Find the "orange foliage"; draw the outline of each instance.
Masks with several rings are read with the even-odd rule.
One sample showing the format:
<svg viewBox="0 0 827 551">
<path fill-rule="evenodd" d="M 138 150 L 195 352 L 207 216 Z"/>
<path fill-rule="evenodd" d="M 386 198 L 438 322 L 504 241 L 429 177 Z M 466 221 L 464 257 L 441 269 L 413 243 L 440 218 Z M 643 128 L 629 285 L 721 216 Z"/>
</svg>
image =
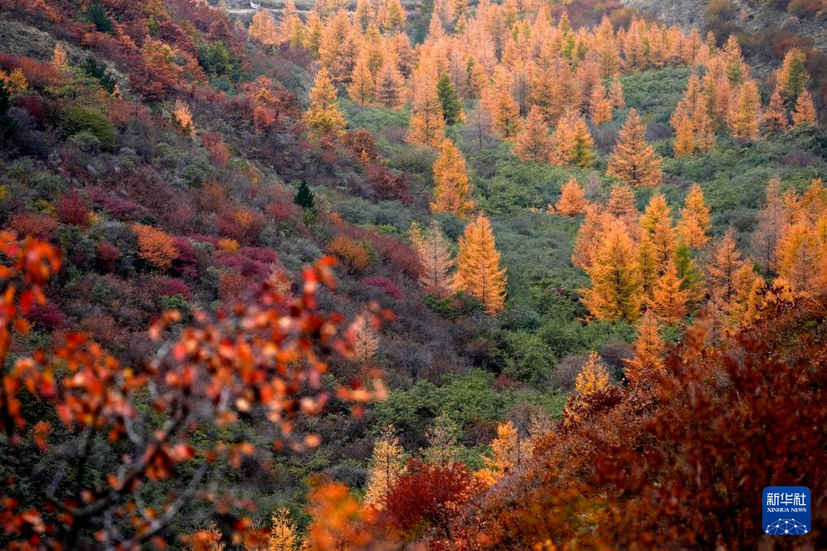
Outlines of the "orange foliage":
<svg viewBox="0 0 827 551">
<path fill-rule="evenodd" d="M 178 257 L 178 252 L 175 246 L 173 236 L 147 225 L 139 224 L 135 224 L 132 228 L 137 237 L 139 251 L 138 252 L 139 257 L 148 263 L 162 271 L 166 271 L 170 268 L 174 259 Z"/>
<path fill-rule="evenodd" d="M 656 154 L 653 147 L 645 141 L 646 127 L 635 109 L 631 109 L 623 126 L 613 154 L 609 161 L 607 174 L 616 177 L 625 182 L 636 187 L 649 186 L 655 186 L 661 183 L 662 177 L 661 160 Z"/>
<path fill-rule="evenodd" d="M 327 252 L 341 259 L 348 267 L 351 273 L 360 273 L 366 270 L 371 264 L 371 257 L 370 253 L 364 244 L 353 240 L 345 236 L 338 236 L 331 240 L 327 246 Z"/>
</svg>

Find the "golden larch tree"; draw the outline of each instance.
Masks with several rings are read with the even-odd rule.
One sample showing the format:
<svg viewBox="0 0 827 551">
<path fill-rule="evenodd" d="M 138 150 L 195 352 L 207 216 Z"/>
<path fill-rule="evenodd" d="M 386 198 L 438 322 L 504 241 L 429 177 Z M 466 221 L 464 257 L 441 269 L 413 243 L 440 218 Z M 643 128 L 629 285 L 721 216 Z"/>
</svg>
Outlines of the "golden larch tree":
<svg viewBox="0 0 827 551">
<path fill-rule="evenodd" d="M 561 188 L 561 197 L 555 206 L 555 212 L 565 216 L 576 216 L 584 213 L 588 203 L 585 196 L 585 191 L 573 175 Z"/>
<path fill-rule="evenodd" d="M 496 248 L 495 240 L 489 219 L 480 213 L 476 219 L 470 222 L 466 227 L 464 235 L 459 241 L 459 250 L 457 258 L 457 271 L 454 281 L 455 290 L 465 292 L 477 298 L 484 306 L 487 313 L 494 314 L 502 310 L 504 306 L 506 281 L 506 270 L 500 268 L 500 255 Z"/>
<path fill-rule="evenodd" d="M 430 205 L 432 212 L 450 212 L 462 217 L 466 217 L 472 213 L 475 207 L 475 203 L 471 197 L 471 185 L 468 179 L 465 160 L 461 152 L 449 139 L 444 139 L 440 147 L 440 153 L 433 165 L 433 170 L 435 186 L 433 199 Z"/>
<path fill-rule="evenodd" d="M 779 133 L 785 130 L 789 125 L 789 121 L 786 108 L 781 94 L 776 90 L 771 96 L 769 104 L 762 114 L 761 123 L 762 131 L 767 135 L 771 136 Z"/>
<path fill-rule="evenodd" d="M 620 132 L 618 140 L 608 165 L 607 174 L 615 177 L 635 187 L 654 186 L 659 185 L 662 180 L 661 158 L 657 156 L 654 148 L 645 141 L 646 126 L 637 112 L 633 107 L 629 112 L 626 120 Z"/>
<path fill-rule="evenodd" d="M 405 452 L 394 433 L 393 426 L 387 426 L 375 442 L 368 473 L 367 489 L 364 502 L 378 510 L 383 509 L 386 496 L 394 484 L 405 471 Z"/>
<path fill-rule="evenodd" d="M 819 238 L 814 226 L 803 220 L 785 227 L 777 246 L 777 271 L 796 291 L 814 293 L 823 290 L 825 278 L 824 266 L 825 246 L 823 240 Z"/>
<path fill-rule="evenodd" d="M 579 371 L 575 379 L 575 385 L 574 392 L 581 397 L 584 397 L 593 394 L 606 391 L 610 385 L 610 378 L 608 370 L 605 364 L 597 353 L 593 351 L 591 351 L 586 362 Z"/>
<path fill-rule="evenodd" d="M 297 534 L 297 528 L 295 524 L 291 519 L 289 509 L 280 506 L 273 514 L 272 519 L 272 524 L 267 543 L 267 551 L 296 551 L 300 543 L 300 540 Z"/>
<path fill-rule="evenodd" d="M 669 262 L 673 259 L 676 245 L 675 230 L 672 224 L 671 210 L 663 194 L 658 193 L 652 196 L 640 221 L 643 230 L 651 240 L 654 250 L 659 275 L 663 274 Z"/>
<path fill-rule="evenodd" d="M 394 62 L 385 59 L 382 65 L 377 72 L 374 93 L 375 101 L 377 105 L 391 109 L 398 109 L 405 103 L 404 88 L 404 79 Z"/>
<path fill-rule="evenodd" d="M 734 275 L 744 262 L 735 242 L 734 233 L 730 228 L 710 252 L 706 267 L 707 282 L 713 298 L 719 299 L 723 305 L 728 305 L 733 299 L 736 292 Z"/>
<path fill-rule="evenodd" d="M 612 82 L 609 91 L 609 97 L 612 107 L 616 109 L 621 109 L 625 107 L 625 98 L 621 82 L 619 78 L 615 77 Z"/>
<path fill-rule="evenodd" d="M 340 134 L 345 129 L 347 122 L 339 108 L 336 89 L 325 68 L 320 68 L 316 74 L 314 84 L 309 95 L 310 105 L 304 116 L 304 120 L 310 130 L 319 136 L 331 133 Z"/>
<path fill-rule="evenodd" d="M 364 366 L 369 364 L 375 355 L 379 348 L 380 338 L 376 329 L 369 320 L 368 316 L 361 316 L 356 324 L 353 344 L 352 347 L 353 358 L 359 365 Z"/>
<path fill-rule="evenodd" d="M 426 462 L 433 464 L 444 466 L 452 465 L 458 461 L 461 447 L 456 436 L 460 433 L 460 427 L 450 416 L 443 412 L 435 418 L 433 422 L 426 430 L 425 436 L 429 446 L 423 452 L 423 457 Z"/>
<path fill-rule="evenodd" d="M 61 70 L 65 69 L 68 65 L 68 56 L 66 51 L 62 44 L 58 42 L 55 46 L 53 50 L 52 59 L 52 64 L 56 69 Z"/>
<path fill-rule="evenodd" d="M 304 32 L 304 26 L 298 13 L 294 0 L 286 0 L 282 12 L 281 18 L 279 24 L 279 42 L 288 44 L 291 49 L 295 49 L 302 45 L 305 39 Z"/>
<path fill-rule="evenodd" d="M 491 114 L 495 131 L 501 137 L 505 139 L 513 139 L 519 132 L 521 124 L 519 106 L 511 93 L 512 83 L 511 77 L 504 68 L 498 67 L 495 72 L 493 85 L 484 93 L 484 104 Z"/>
<path fill-rule="evenodd" d="M 746 80 L 737 90 L 732 103 L 727 120 L 728 127 L 733 137 L 737 139 L 751 141 L 759 138 L 761 106 L 761 101 L 757 83 L 753 80 Z"/>
<path fill-rule="evenodd" d="M 697 147 L 695 132 L 695 124 L 688 113 L 677 113 L 672 119 L 672 124 L 674 128 L 676 137 L 673 145 L 673 149 L 675 157 L 689 156 L 693 155 Z"/>
<path fill-rule="evenodd" d="M 587 169 L 596 163 L 598 156 L 594 151 L 594 142 L 585 120 L 576 110 L 569 110 L 559 119 L 556 129 L 552 136 L 552 153 L 549 161 L 556 166 L 565 166 L 576 165 Z"/>
<path fill-rule="evenodd" d="M 817 113 L 811 96 L 808 90 L 804 90 L 799 96 L 795 105 L 795 109 L 792 115 L 792 118 L 794 126 L 810 125 L 815 127 L 817 124 Z"/>
<path fill-rule="evenodd" d="M 357 58 L 358 50 L 357 39 L 358 33 L 354 32 L 351 24 L 349 15 L 344 11 L 340 11 L 326 22 L 319 43 L 319 64 L 326 69 L 331 80 L 337 84 L 344 84 L 348 82 Z"/>
<path fill-rule="evenodd" d="M 421 143 L 435 148 L 439 147 L 445 138 L 445 126 L 442 107 L 437 90 L 437 81 L 434 74 L 436 69 L 420 69 L 414 75 L 414 93 L 412 101 L 412 111 L 409 129 L 406 140 L 412 143 Z"/>
<path fill-rule="evenodd" d="M 705 203 L 703 192 L 698 184 L 693 184 L 685 197 L 684 208 L 680 210 L 681 218 L 677 225 L 677 230 L 679 239 L 690 247 L 697 250 L 703 248 L 709 240 L 708 232 L 711 230 L 710 208 Z"/>
<path fill-rule="evenodd" d="M 663 373 L 664 368 L 663 355 L 666 345 L 660 336 L 657 318 L 652 310 L 647 310 L 641 318 L 634 347 L 634 357 L 627 364 L 624 371 L 626 377 L 632 386 L 640 384 L 655 374 Z"/>
<path fill-rule="evenodd" d="M 591 266 L 587 269 L 592 285 L 590 289 L 581 289 L 582 301 L 596 319 L 603 321 L 625 320 L 633 323 L 638 318 L 642 302 L 642 289 L 638 262 L 634 245 L 621 222 L 614 220 L 604 232 Z"/>
<path fill-rule="evenodd" d="M 420 264 L 419 283 L 431 292 L 441 294 L 448 290 L 451 283 L 450 272 L 454 264 L 449 244 L 443 233 L 439 224 L 435 219 L 424 231 L 415 221 L 411 228 L 411 240 L 418 257 Z"/>
<path fill-rule="evenodd" d="M 765 204 L 758 214 L 758 223 L 751 237 L 751 244 L 757 260 L 764 270 L 768 270 L 776 266 L 776 249 L 784 227 L 785 208 L 781 193 L 781 180 L 777 177 L 772 177 L 768 183 L 765 193 Z"/>
<path fill-rule="evenodd" d="M 252 22 L 248 30 L 250 37 L 265 46 L 273 47 L 279 44 L 279 35 L 277 26 L 269 10 L 264 9 L 256 12 L 253 17 Z"/>
<path fill-rule="evenodd" d="M 681 288 L 681 280 L 678 276 L 677 270 L 674 262 L 670 261 L 664 272 L 659 278 L 653 290 L 652 298 L 650 302 L 650 308 L 656 315 L 661 322 L 668 324 L 677 324 L 687 313 L 687 304 L 689 297 L 689 292 Z"/>
<path fill-rule="evenodd" d="M 787 98 L 791 106 L 796 102 L 800 94 L 804 92 L 810 79 L 805 65 L 806 59 L 803 51 L 797 48 L 793 48 L 787 52 L 781 66 L 777 71 L 776 75 L 777 83 L 777 89 Z"/>
<path fill-rule="evenodd" d="M 600 125 L 611 120 L 613 115 L 613 109 L 611 100 L 608 96 L 602 84 L 599 84 L 593 88 L 592 94 L 590 99 L 589 110 L 592 120 L 595 125 Z"/>
<path fill-rule="evenodd" d="M 356 103 L 363 105 L 372 103 L 374 99 L 375 89 L 373 76 L 368 65 L 368 61 L 366 55 L 359 55 L 351 77 L 351 82 L 348 88 L 349 97 Z"/>
<path fill-rule="evenodd" d="M 586 206 L 584 220 L 580 227 L 576 237 L 572 257 L 572 262 L 574 266 L 588 271 L 593 264 L 593 262 L 602 241 L 603 234 L 613 219 L 609 214 L 603 211 L 596 206 L 591 204 Z"/>
<path fill-rule="evenodd" d="M 485 467 L 476 473 L 476 477 L 486 485 L 491 486 L 500 478 L 520 467 L 525 460 L 529 457 L 528 444 L 527 440 L 523 440 L 518 430 L 510 420 L 504 423 L 500 423 L 497 428 L 497 436 L 491 443 L 493 457 L 484 457 Z"/>
<path fill-rule="evenodd" d="M 533 106 L 525 122 L 522 126 L 522 130 L 516 138 L 515 143 L 514 151 L 517 156 L 524 161 L 547 162 L 552 150 L 552 140 L 548 133 L 548 128 L 538 107 Z"/>
</svg>

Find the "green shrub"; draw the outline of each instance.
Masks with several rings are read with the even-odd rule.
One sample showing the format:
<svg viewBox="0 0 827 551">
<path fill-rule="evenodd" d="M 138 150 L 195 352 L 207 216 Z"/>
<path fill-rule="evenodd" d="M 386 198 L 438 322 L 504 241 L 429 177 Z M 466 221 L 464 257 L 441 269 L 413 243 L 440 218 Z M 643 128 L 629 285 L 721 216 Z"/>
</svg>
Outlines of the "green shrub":
<svg viewBox="0 0 827 551">
<path fill-rule="evenodd" d="M 74 135 L 86 131 L 98 139 L 103 147 L 110 149 L 115 146 L 117 135 L 115 128 L 111 122 L 100 112 L 82 107 L 75 106 L 65 109 L 60 115 L 59 125 L 64 131 L 70 135 Z"/>
</svg>

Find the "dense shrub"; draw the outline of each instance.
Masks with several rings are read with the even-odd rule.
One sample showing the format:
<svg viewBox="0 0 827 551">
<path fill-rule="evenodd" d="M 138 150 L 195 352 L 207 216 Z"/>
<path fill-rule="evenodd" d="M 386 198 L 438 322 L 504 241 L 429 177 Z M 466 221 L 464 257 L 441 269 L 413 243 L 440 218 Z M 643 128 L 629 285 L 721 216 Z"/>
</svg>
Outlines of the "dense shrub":
<svg viewBox="0 0 827 551">
<path fill-rule="evenodd" d="M 401 292 L 394 282 L 389 279 L 382 277 L 366 277 L 361 281 L 366 285 L 381 290 L 389 296 L 393 298 L 399 299 L 403 296 Z"/>
<path fill-rule="evenodd" d="M 178 251 L 175 245 L 173 237 L 162 231 L 146 225 L 140 224 L 134 224 L 133 229 L 137 237 L 139 250 L 139 257 L 151 265 L 163 271 L 167 270 L 172 266 L 172 262 L 178 257 Z"/>
<path fill-rule="evenodd" d="M 13 215 L 10 220 L 9 226 L 21 236 L 31 236 L 43 239 L 48 238 L 51 233 L 57 226 L 57 221 L 52 217 L 36 213 L 22 212 Z"/>
<path fill-rule="evenodd" d="M 62 111 L 59 116 L 59 123 L 61 128 L 66 132 L 71 135 L 77 134 L 85 131 L 96 137 L 104 147 L 110 149 L 114 147 L 117 139 L 117 133 L 115 128 L 106 116 L 95 110 L 77 106 L 73 106 Z"/>
<path fill-rule="evenodd" d="M 344 236 L 338 236 L 329 242 L 326 248 L 327 252 L 339 258 L 347 267 L 351 273 L 360 273 L 368 269 L 372 262 L 372 251 L 363 243 L 356 241 Z"/>
<path fill-rule="evenodd" d="M 84 227 L 88 227 L 90 220 L 90 210 L 85 198 L 80 195 L 75 189 L 59 198 L 55 204 L 55 210 L 60 221 L 64 223 Z"/>
</svg>

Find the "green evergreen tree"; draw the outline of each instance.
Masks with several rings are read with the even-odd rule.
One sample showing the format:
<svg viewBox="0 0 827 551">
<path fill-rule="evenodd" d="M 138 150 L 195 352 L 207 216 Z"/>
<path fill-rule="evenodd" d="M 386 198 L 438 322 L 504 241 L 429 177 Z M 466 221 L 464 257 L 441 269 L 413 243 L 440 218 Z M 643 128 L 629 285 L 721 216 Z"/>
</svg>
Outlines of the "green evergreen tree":
<svg viewBox="0 0 827 551">
<path fill-rule="evenodd" d="M 0 137 L 9 135 L 15 132 L 18 126 L 17 122 L 6 115 L 11 105 L 10 98 L 10 94 L 4 82 L 0 80 Z"/>
<path fill-rule="evenodd" d="M 311 210 L 315 210 L 315 196 L 305 180 L 302 180 L 297 193 L 294 199 L 294 203 L 300 206 L 304 209 Z"/>
<path fill-rule="evenodd" d="M 111 21 L 105 7 L 100 0 L 91 0 L 87 6 L 83 13 L 83 19 L 95 25 L 97 31 L 104 33 L 111 33 L 113 29 Z"/>
<path fill-rule="evenodd" d="M 89 56 L 80 67 L 87 75 L 97 80 L 104 89 L 109 93 L 113 93 L 117 84 L 117 80 L 109 73 L 107 65 L 103 62 L 99 63 L 93 58 Z"/>
<path fill-rule="evenodd" d="M 440 78 L 437 85 L 437 94 L 442 107 L 443 115 L 446 125 L 452 125 L 459 121 L 462 111 L 462 105 L 454 87 L 451 82 L 447 74 L 443 74 Z"/>
</svg>

